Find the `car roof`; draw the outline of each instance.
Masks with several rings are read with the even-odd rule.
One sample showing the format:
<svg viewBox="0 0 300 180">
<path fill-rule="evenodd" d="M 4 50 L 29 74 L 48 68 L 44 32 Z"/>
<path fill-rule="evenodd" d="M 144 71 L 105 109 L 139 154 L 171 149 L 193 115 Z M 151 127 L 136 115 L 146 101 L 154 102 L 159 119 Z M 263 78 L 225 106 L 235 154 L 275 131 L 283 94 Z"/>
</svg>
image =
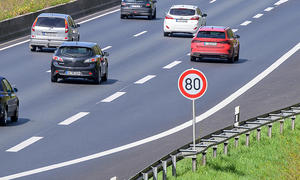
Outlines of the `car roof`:
<svg viewBox="0 0 300 180">
<path fill-rule="evenodd" d="M 172 9 L 173 8 L 183 8 L 192 9 L 196 9 L 199 7 L 192 5 L 174 5 L 170 8 Z"/>
<path fill-rule="evenodd" d="M 228 29 L 230 27 L 220 26 L 203 26 L 199 28 L 199 31 L 224 31 Z"/>
<path fill-rule="evenodd" d="M 97 43 L 91 42 L 85 42 L 71 41 L 67 41 L 61 44 L 61 46 L 68 47 L 86 47 L 91 48 L 95 46 L 96 44 L 97 46 Z"/>
<path fill-rule="evenodd" d="M 55 13 L 43 13 L 38 16 L 39 17 L 53 17 L 62 18 L 66 18 L 70 15 L 65 14 Z"/>
</svg>

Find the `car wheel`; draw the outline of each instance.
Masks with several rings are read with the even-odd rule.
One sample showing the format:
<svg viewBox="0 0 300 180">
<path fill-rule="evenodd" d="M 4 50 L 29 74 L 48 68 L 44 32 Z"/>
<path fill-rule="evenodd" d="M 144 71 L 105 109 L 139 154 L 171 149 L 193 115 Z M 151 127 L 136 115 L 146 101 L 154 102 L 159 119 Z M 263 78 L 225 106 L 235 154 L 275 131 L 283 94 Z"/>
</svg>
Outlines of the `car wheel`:
<svg viewBox="0 0 300 180">
<path fill-rule="evenodd" d="M 156 19 L 156 8 L 153 16 L 153 19 Z"/>
<path fill-rule="evenodd" d="M 170 36 L 169 35 L 169 33 L 168 32 L 164 32 L 164 37 Z"/>
<path fill-rule="evenodd" d="M 4 108 L 3 117 L 1 119 L 1 125 L 5 126 L 6 124 L 7 126 L 8 117 L 6 108 Z"/>
<path fill-rule="evenodd" d="M 151 15 L 149 15 L 148 18 L 150 20 L 154 17 Z"/>
<path fill-rule="evenodd" d="M 35 47 L 37 46 L 30 46 L 30 50 L 33 52 L 35 52 L 37 48 Z"/>
<path fill-rule="evenodd" d="M 102 82 L 103 81 L 107 81 L 108 79 L 108 67 L 106 67 L 106 74 L 105 72 L 104 76 L 101 77 Z"/>
<path fill-rule="evenodd" d="M 101 70 L 98 70 L 98 74 L 97 72 L 94 78 L 94 83 L 96 84 L 100 84 L 102 79 L 101 76 Z"/>
<path fill-rule="evenodd" d="M 120 17 L 122 19 L 126 18 L 124 17 L 126 16 L 121 14 Z"/>
<path fill-rule="evenodd" d="M 55 75 L 51 75 L 51 82 L 57 82 L 58 81 L 58 77 Z"/>
<path fill-rule="evenodd" d="M 190 61 L 196 61 L 196 57 L 191 55 L 190 57 Z"/>
<path fill-rule="evenodd" d="M 236 52 L 233 52 L 231 57 L 228 58 L 228 62 L 230 63 L 234 63 L 235 59 L 234 53 Z"/>
<path fill-rule="evenodd" d="M 17 105 L 17 108 L 16 108 L 14 116 L 11 117 L 11 121 L 13 122 L 17 122 L 18 121 L 19 113 L 19 105 Z"/>
<path fill-rule="evenodd" d="M 80 41 L 80 35 L 78 35 L 77 41 Z"/>
</svg>

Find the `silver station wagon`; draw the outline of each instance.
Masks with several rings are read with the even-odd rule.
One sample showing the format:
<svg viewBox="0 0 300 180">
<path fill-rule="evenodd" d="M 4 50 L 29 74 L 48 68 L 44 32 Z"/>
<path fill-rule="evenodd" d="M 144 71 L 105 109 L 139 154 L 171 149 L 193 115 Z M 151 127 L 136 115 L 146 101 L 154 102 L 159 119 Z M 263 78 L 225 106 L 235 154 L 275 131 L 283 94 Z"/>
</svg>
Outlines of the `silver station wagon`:
<svg viewBox="0 0 300 180">
<path fill-rule="evenodd" d="M 37 17 L 32 26 L 31 31 L 30 45 L 29 46 L 31 51 L 36 51 L 38 47 L 41 51 L 43 47 L 48 48 L 55 48 L 61 45 L 63 42 L 68 41 L 79 41 L 80 37 L 80 35 L 78 31 L 78 27 L 80 27 L 80 25 L 75 23 L 70 15 L 54 13 L 42 13 Z"/>
</svg>

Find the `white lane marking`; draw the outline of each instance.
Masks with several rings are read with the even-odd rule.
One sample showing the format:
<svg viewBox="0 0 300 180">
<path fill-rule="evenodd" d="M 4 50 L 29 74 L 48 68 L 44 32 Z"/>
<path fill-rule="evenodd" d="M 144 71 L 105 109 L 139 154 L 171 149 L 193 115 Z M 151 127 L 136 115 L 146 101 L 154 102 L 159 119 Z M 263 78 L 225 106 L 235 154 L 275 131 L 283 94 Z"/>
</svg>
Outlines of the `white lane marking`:
<svg viewBox="0 0 300 180">
<path fill-rule="evenodd" d="M 274 5 L 278 6 L 286 2 L 288 2 L 288 0 L 279 0 L 279 1 L 274 4 Z"/>
<path fill-rule="evenodd" d="M 110 179 L 111 180 L 117 180 L 117 177 L 115 176 Z"/>
<path fill-rule="evenodd" d="M 143 84 L 153 78 L 157 76 L 155 75 L 149 75 L 135 82 L 134 84 Z"/>
<path fill-rule="evenodd" d="M 163 67 L 163 69 L 170 69 L 177 65 L 181 63 L 183 61 L 173 61 L 173 62 Z"/>
<path fill-rule="evenodd" d="M 108 49 L 112 48 L 112 46 L 108 46 L 104 48 L 103 47 L 102 51 L 108 50 Z"/>
<path fill-rule="evenodd" d="M 139 33 L 134 35 L 134 37 L 137 37 L 143 34 L 147 33 L 147 31 L 144 31 Z"/>
<path fill-rule="evenodd" d="M 239 25 L 243 26 L 246 26 L 252 22 L 253 21 L 246 21 L 241 24 Z"/>
<path fill-rule="evenodd" d="M 49 73 L 52 72 L 50 71 L 52 70 L 49 70 L 45 72 Z"/>
<path fill-rule="evenodd" d="M 3 50 L 11 48 L 16 46 L 19 45 L 26 43 L 30 41 L 30 39 L 14 44 L 0 49 L 0 51 L 4 51 Z"/>
<path fill-rule="evenodd" d="M 263 16 L 263 14 L 260 14 L 260 13 L 252 17 L 257 19 Z"/>
<path fill-rule="evenodd" d="M 27 147 L 43 138 L 44 137 L 39 137 L 33 136 L 35 137 L 32 137 L 28 139 L 13 147 L 5 151 L 10 152 L 17 152 Z"/>
<path fill-rule="evenodd" d="M 157 134 L 141 140 L 134 142 L 118 147 L 101 152 L 68 161 L 63 162 L 27 171 L 15 174 L 10 175 L 0 178 L 0 180 L 7 180 L 14 179 L 35 174 L 67 166 L 72 165 L 94 159 L 102 157 L 116 153 L 154 141 L 178 132 L 192 125 L 192 120 L 190 120 L 185 123 L 161 133 Z M 299 43 L 277 60 L 269 67 L 253 79 L 238 90 L 222 101 L 215 106 L 204 113 L 196 117 L 196 122 L 199 122 L 207 118 L 223 108 L 233 101 L 266 77 L 296 52 L 300 49 L 300 43 Z"/>
<path fill-rule="evenodd" d="M 69 125 L 74 122 L 85 116 L 89 114 L 89 112 L 82 112 L 78 113 L 75 115 L 59 123 L 58 125 Z"/>
<path fill-rule="evenodd" d="M 127 92 L 116 92 L 116 93 L 110 96 L 105 99 L 104 99 L 100 102 L 111 102 L 116 99 L 125 94 Z"/>
<path fill-rule="evenodd" d="M 120 11 L 120 9 L 116 9 L 118 10 L 115 10 L 102 14 L 92 18 L 79 22 L 78 24 L 84 24 L 85 23 L 96 19 L 110 14 Z"/>
<path fill-rule="evenodd" d="M 187 56 L 190 56 L 191 54 L 192 53 L 187 53 Z"/>
<path fill-rule="evenodd" d="M 237 29 L 232 29 L 233 32 L 237 32 L 239 30 Z"/>
<path fill-rule="evenodd" d="M 269 7 L 263 10 L 267 12 L 270 11 L 275 7 Z"/>
<path fill-rule="evenodd" d="M 208 3 L 212 3 L 216 2 L 216 0 L 212 0 Z"/>
</svg>

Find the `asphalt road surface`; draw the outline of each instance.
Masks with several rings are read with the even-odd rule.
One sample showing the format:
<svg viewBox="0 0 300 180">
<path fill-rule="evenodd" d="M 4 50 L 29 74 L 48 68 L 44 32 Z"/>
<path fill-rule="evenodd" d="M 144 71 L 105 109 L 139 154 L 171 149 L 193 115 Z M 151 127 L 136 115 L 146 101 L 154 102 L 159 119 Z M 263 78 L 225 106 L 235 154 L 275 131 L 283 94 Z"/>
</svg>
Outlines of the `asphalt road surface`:
<svg viewBox="0 0 300 180">
<path fill-rule="evenodd" d="M 27 41 L 9 48 L 5 45 L 0 46 L 0 73 L 19 88 L 18 96 L 20 100 L 20 119 L 18 123 L 11 123 L 5 127 L 0 127 L 0 177 L 8 179 L 18 178 L 29 180 L 41 180 L 64 179 L 80 180 L 109 179 L 115 176 L 119 179 L 128 179 L 140 170 L 172 151 L 192 141 L 191 121 L 192 115 L 192 102 L 184 98 L 178 91 L 177 82 L 179 75 L 185 70 L 193 67 L 199 69 L 206 75 L 208 82 L 208 90 L 202 98 L 196 101 L 196 112 L 198 116 L 213 108 L 215 112 L 207 118 L 198 117 L 197 136 L 203 136 L 233 124 L 234 106 L 241 105 L 241 116 L 243 120 L 300 102 L 299 92 L 300 82 L 299 72 L 300 66 L 299 60 L 300 56 L 299 46 L 300 38 L 299 8 L 300 1 L 296 0 L 283 1 L 273 0 L 232 0 L 228 1 L 218 0 L 214 1 L 204 0 L 178 0 L 166 1 L 160 0 L 157 5 L 157 20 L 149 20 L 141 18 L 121 20 L 118 8 L 110 9 L 106 15 L 89 21 L 93 16 L 82 20 L 87 20 L 80 26 L 81 40 L 96 42 L 110 53 L 109 60 L 109 80 L 99 86 L 83 80 L 68 80 L 55 83 L 50 83 L 50 63 L 53 52 L 30 52 Z M 190 48 L 191 36 L 181 35 L 174 37 L 163 37 L 163 22 L 165 13 L 172 4 L 194 4 L 199 6 L 203 12 L 208 14 L 207 25 L 220 25 L 233 27 L 240 36 L 241 49 L 239 62 L 232 64 L 223 61 L 210 59 L 199 62 L 191 62 L 188 55 Z M 285 56 L 282 64 L 267 76 L 227 103 L 224 107 L 216 110 L 215 106 L 245 85 L 269 67 L 295 46 L 296 51 Z"/>
</svg>

